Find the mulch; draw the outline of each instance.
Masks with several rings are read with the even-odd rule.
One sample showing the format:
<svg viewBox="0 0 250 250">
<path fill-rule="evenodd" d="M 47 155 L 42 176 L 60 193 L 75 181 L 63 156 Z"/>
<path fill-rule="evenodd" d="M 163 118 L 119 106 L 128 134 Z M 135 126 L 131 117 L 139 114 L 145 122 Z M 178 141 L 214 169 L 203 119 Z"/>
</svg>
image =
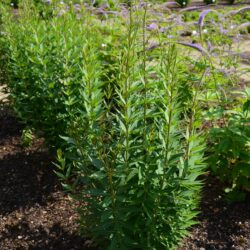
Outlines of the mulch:
<svg viewBox="0 0 250 250">
<path fill-rule="evenodd" d="M 64 193 L 53 171 L 54 167 L 52 163 L 53 159 L 46 150 L 41 139 L 35 139 L 31 147 L 27 148 L 23 148 L 21 144 L 21 133 L 23 126 L 17 120 L 11 111 L 5 105 L 0 108 L 0 250 L 25 249 L 50 249 L 59 250 L 84 249 L 89 250 L 92 248 L 87 245 L 91 242 L 78 234 L 79 230 L 77 222 L 78 216 L 75 210 L 77 205 L 68 195 Z M 184 240 L 184 245 L 178 250 L 190 250 L 194 249 L 205 250 L 230 249 L 245 250 L 250 249 L 250 196 L 243 202 L 231 204 L 226 203 L 223 199 L 223 185 L 215 178 L 210 175 L 207 175 L 201 205 L 201 212 L 198 218 L 199 224 L 195 226 L 191 229 L 191 236 Z"/>
<path fill-rule="evenodd" d="M 10 110 L 4 106 L 0 110 L 0 250 L 25 249 L 49 249 L 64 250 L 83 249 L 90 250 L 91 248 L 86 245 L 89 241 L 79 236 L 78 231 L 76 204 L 63 191 L 53 171 L 54 167 L 51 162 L 53 159 L 44 147 L 42 139 L 35 139 L 31 147 L 24 149 L 21 144 L 21 134 L 23 126 L 18 122 Z"/>
<path fill-rule="evenodd" d="M 184 240 L 184 246 L 177 250 L 216 250 L 220 249 L 231 250 L 250 250 L 250 196 L 249 194 L 244 202 L 228 203 L 223 198 L 223 185 L 217 178 L 207 174 L 200 207 L 201 212 L 198 218 L 199 224 L 192 228 L 190 237 Z"/>
</svg>

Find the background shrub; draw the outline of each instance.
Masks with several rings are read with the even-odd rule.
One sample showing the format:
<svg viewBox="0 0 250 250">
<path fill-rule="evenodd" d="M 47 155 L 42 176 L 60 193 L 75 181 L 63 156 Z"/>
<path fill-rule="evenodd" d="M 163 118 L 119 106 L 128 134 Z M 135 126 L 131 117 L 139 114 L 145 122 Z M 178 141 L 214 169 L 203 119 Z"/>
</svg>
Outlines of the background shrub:
<svg viewBox="0 0 250 250">
<path fill-rule="evenodd" d="M 97 36 L 101 32 L 96 32 L 95 38 L 88 35 L 90 31 L 95 33 L 95 21 L 91 22 L 89 14 L 84 15 L 84 22 L 81 23 L 73 10 L 61 17 L 54 16 L 48 21 L 41 18 L 32 4 L 27 8 L 20 10 L 18 21 L 16 22 L 10 17 L 5 19 L 5 33 L 3 40 L 8 48 L 6 52 L 9 82 L 8 86 L 11 94 L 11 101 L 17 113 L 21 119 L 32 127 L 40 134 L 45 137 L 50 146 L 57 145 L 61 145 L 59 135 L 67 134 L 67 127 L 70 117 L 69 111 L 74 105 L 75 113 L 79 112 L 81 105 L 80 93 L 81 89 L 82 79 L 84 75 L 84 65 L 89 55 L 101 47 L 100 41 Z"/>
<path fill-rule="evenodd" d="M 213 145 L 210 149 L 209 165 L 210 165 L 213 171 L 227 186 L 225 192 L 227 193 L 226 198 L 231 201 L 239 201 L 244 199 L 246 195 L 246 191 L 250 191 L 250 166 L 249 161 L 250 149 L 249 145 L 250 139 L 250 131 L 249 124 L 250 120 L 249 115 L 249 107 L 250 102 L 248 98 L 243 105 L 242 110 L 225 112 L 228 117 L 227 122 L 224 126 L 211 129 L 210 133 L 209 140 Z"/>
</svg>

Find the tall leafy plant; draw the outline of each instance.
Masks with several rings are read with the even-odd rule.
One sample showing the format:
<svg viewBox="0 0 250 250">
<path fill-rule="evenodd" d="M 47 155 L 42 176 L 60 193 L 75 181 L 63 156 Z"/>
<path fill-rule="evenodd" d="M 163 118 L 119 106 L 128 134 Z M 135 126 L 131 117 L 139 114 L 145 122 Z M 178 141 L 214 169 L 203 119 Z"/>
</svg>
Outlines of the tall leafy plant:
<svg viewBox="0 0 250 250">
<path fill-rule="evenodd" d="M 143 15 L 138 11 L 130 9 L 129 26 L 123 27 L 124 31 L 122 36 L 123 46 L 119 51 L 119 55 L 113 63 L 118 70 L 115 73 L 116 84 L 112 102 L 107 102 L 108 89 L 104 87 L 101 75 L 102 68 L 95 53 L 89 58 L 83 67 L 85 73 L 82 79 L 81 98 L 84 105 L 78 118 L 72 126 L 70 137 L 64 138 L 68 145 L 66 152 L 58 151 L 58 167 L 61 171 L 57 174 L 65 181 L 65 187 L 74 194 L 75 198 L 84 203 L 80 208 L 81 222 L 83 233 L 91 237 L 105 249 L 170 249 L 175 247 L 183 236 L 187 234 L 187 230 L 194 222 L 201 184 L 197 179 L 204 169 L 203 159 L 203 141 L 201 136 L 196 132 L 198 111 L 197 98 L 199 87 L 193 88 L 193 92 L 189 101 L 190 108 L 187 113 L 180 104 L 177 65 L 182 62 L 178 57 L 178 51 L 173 43 L 154 51 L 147 51 L 146 46 L 147 34 L 145 29 L 146 23 L 146 11 Z M 151 55 L 154 60 L 150 61 Z"/>
<path fill-rule="evenodd" d="M 87 44 L 91 44 L 90 49 L 97 50 L 101 45 L 97 35 L 101 33 L 96 32 L 95 41 L 93 37 L 90 43 L 88 34 L 90 30 L 95 31 L 95 21 L 91 22 L 91 17 L 82 10 L 81 16 L 78 16 L 73 9 L 69 9 L 63 16 L 54 15 L 50 20 L 45 20 L 40 17 L 39 13 L 31 2 L 25 0 L 19 12 L 18 21 L 13 21 L 12 15 L 6 16 L 4 25 L 5 33 L 3 40 L 7 46 L 6 56 L 9 81 L 8 87 L 11 93 L 11 101 L 19 117 L 38 133 L 45 137 L 46 141 L 52 146 L 61 146 L 60 135 L 67 134 L 67 127 L 70 117 L 69 111 L 74 107 L 74 113 L 77 113 L 78 107 L 82 105 L 80 101 L 80 89 L 82 78 L 85 72 L 78 70 L 85 62 L 89 52 L 83 49 Z M 84 20 L 83 24 L 79 20 L 84 14 Z"/>
</svg>

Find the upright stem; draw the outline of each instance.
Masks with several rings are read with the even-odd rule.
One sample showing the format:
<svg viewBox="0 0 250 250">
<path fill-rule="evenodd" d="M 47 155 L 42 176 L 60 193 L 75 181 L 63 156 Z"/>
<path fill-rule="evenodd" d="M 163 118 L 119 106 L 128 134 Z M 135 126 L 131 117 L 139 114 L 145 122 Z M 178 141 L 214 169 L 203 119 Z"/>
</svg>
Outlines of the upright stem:
<svg viewBox="0 0 250 250">
<path fill-rule="evenodd" d="M 187 163 L 185 166 L 185 167 L 182 174 L 183 176 L 184 177 L 186 173 L 188 165 L 189 165 L 188 163 L 190 155 L 189 156 L 190 144 L 190 137 L 193 133 L 193 127 L 194 117 L 196 112 L 197 96 L 198 98 L 199 88 L 201 86 L 203 79 L 206 74 L 207 70 L 205 69 L 201 77 L 198 85 L 196 89 L 195 88 L 195 93 L 192 101 L 191 110 L 191 114 L 188 126 L 188 138 L 186 138 L 187 142 L 186 149 L 185 159 Z"/>
<path fill-rule="evenodd" d="M 169 100 L 165 100 L 168 102 L 168 123 L 166 136 L 165 141 L 166 141 L 165 158 L 165 165 L 167 165 L 168 159 L 169 149 L 169 145 L 170 137 L 171 127 L 173 112 L 173 99 L 174 85 L 173 87 L 175 76 L 175 70 L 177 57 L 175 53 L 174 56 L 174 61 L 173 58 L 173 54 L 175 51 L 174 45 L 171 45 L 170 57 L 168 54 L 168 63 L 167 67 L 168 67 L 167 73 L 165 81 L 168 81 L 169 74 L 171 74 L 170 87 L 169 85 L 170 91 L 168 91 L 168 86 L 166 86 L 166 96 L 168 96 Z M 170 65 L 173 64 L 172 69 L 170 69 Z"/>
<path fill-rule="evenodd" d="M 144 146 L 148 145 L 147 144 L 146 140 L 147 126 L 147 117 L 146 119 L 147 113 L 147 90 L 148 90 L 146 74 L 146 23 L 147 7 L 147 3 L 145 3 L 144 10 L 143 21 L 142 26 L 143 24 L 142 32 L 143 30 L 143 58 L 142 62 L 143 70 L 143 75 L 144 93 L 144 113 L 143 117 L 144 121 L 143 120 L 144 126 L 143 136 Z M 146 156 L 146 151 L 145 153 L 145 158 Z"/>
<path fill-rule="evenodd" d="M 129 95 L 131 71 L 131 53 L 133 49 L 133 24 L 134 24 L 132 7 L 130 7 L 129 12 L 129 25 L 127 45 L 127 50 L 125 62 L 125 70 L 124 75 L 125 73 L 124 82 L 124 87 L 123 92 L 125 96 L 124 98 L 125 102 L 124 109 L 125 107 L 124 114 L 125 112 L 124 117 L 125 117 L 124 121 L 125 131 L 125 168 L 127 173 L 129 169 L 129 126 L 130 120 L 129 122 L 130 117 L 129 110 L 130 106 L 129 99 Z"/>
</svg>

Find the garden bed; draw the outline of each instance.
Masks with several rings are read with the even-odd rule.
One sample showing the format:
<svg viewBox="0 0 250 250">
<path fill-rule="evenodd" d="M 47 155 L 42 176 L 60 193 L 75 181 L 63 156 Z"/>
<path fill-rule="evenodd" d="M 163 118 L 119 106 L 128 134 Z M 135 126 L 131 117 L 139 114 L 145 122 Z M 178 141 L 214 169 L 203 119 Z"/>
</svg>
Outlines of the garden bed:
<svg viewBox="0 0 250 250">
<path fill-rule="evenodd" d="M 78 216 L 75 210 L 77 204 L 72 201 L 63 191 L 53 171 L 52 159 L 44 147 L 42 140 L 35 139 L 31 147 L 24 149 L 21 145 L 21 134 L 22 126 L 15 118 L 8 108 L 2 107 L 0 113 L 0 169 L 1 173 L 0 178 L 0 250 L 21 249 L 80 249 L 94 249 L 89 246 L 91 242 L 78 235 L 78 226 L 76 222 Z M 209 176 L 203 192 L 201 207 L 201 213 L 199 217 L 199 225 L 193 227 L 191 236 L 184 241 L 184 246 L 178 250 L 205 249 L 250 249 L 250 197 L 247 198 L 245 202 L 230 204 L 224 202 L 222 198 L 223 192 L 223 187 L 217 179 Z"/>
<path fill-rule="evenodd" d="M 8 94 L 3 95 L 5 84 L 0 90 L 0 249 L 97 249 L 87 235 L 102 249 L 172 249 L 186 233 L 184 229 L 193 225 L 192 219 L 199 210 L 197 224 L 190 229 L 190 234 L 178 249 L 250 249 L 250 194 L 242 194 L 241 190 L 250 190 L 249 175 L 249 127 L 250 91 L 244 87 L 249 86 L 250 78 L 249 24 L 250 16 L 242 13 L 249 10 L 248 6 L 228 15 L 223 9 L 221 15 L 214 10 L 202 11 L 203 7 L 191 14 L 184 12 L 194 8 L 180 9 L 180 15 L 174 11 L 170 16 L 164 12 L 163 4 L 151 6 L 147 14 L 146 7 L 142 5 L 130 12 L 123 8 L 120 13 L 108 10 L 103 6 L 91 10 L 81 10 L 79 5 L 70 7 L 61 2 L 55 11 L 36 12 L 38 19 L 31 17 L 29 4 L 20 13 L 20 23 L 14 24 L 11 17 L 3 15 L 2 49 L 5 55 L 1 62 L 3 66 L 0 82 L 6 81 L 7 92 L 11 94 L 11 103 L 26 126 L 20 123 L 8 105 Z M 200 178 L 204 183 L 200 206 L 196 206 L 201 185 Z M 232 199 L 236 203 L 227 203 L 224 198 L 226 187 Z M 205 131 L 213 124 L 224 124 L 226 129 L 214 127 L 211 132 Z M 210 168 L 205 175 L 204 151 Z M 213 171 L 219 177 L 213 177 L 209 171 Z M 9 63 L 8 67 L 4 67 L 6 59 Z M 202 125 L 205 134 L 199 132 Z M 70 198 L 69 193 L 74 194 L 74 199 Z"/>
</svg>

